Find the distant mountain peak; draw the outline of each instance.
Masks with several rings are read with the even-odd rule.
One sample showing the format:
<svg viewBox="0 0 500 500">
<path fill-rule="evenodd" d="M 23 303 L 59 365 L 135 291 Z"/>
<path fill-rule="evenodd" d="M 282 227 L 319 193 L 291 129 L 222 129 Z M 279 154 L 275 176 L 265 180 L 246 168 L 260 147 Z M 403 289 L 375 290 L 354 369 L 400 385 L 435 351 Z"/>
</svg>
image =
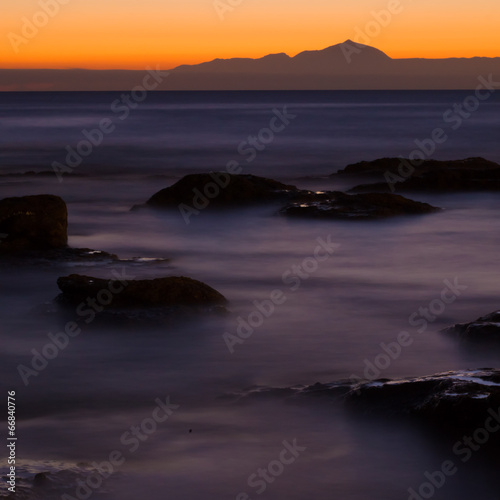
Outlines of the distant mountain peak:
<svg viewBox="0 0 500 500">
<path fill-rule="evenodd" d="M 391 61 L 392 59 L 386 54 L 380 50 L 368 45 L 360 44 L 349 39 L 344 42 L 327 47 L 323 49 L 304 51 L 298 54 L 292 59 L 298 63 L 303 64 L 310 70 L 314 66 L 318 66 L 318 70 L 322 64 L 326 65 L 334 64 L 339 67 L 350 65 L 352 61 L 357 65 L 374 65 Z"/>
<path fill-rule="evenodd" d="M 330 47 L 352 46 L 359 47 L 369 47 L 366 45 L 355 42 L 350 39 L 348 39 L 344 41 L 344 42 L 336 44 Z"/>
<path fill-rule="evenodd" d="M 393 59 L 382 51 L 372 46 L 360 43 L 349 38 L 343 42 L 318 50 L 307 50 L 291 56 L 283 52 L 265 55 L 258 58 L 241 58 L 217 59 L 192 66 L 184 65 L 173 69 L 168 84 L 175 88 L 228 90 L 271 89 L 353 89 L 446 88 L 473 88 L 477 85 L 477 74 L 498 74 L 498 59 L 482 58 L 468 60 L 454 59 L 433 60 L 421 59 Z M 459 75 L 459 83 L 455 75 Z"/>
<path fill-rule="evenodd" d="M 374 48 L 372 47 L 364 44 L 358 43 L 360 42 L 355 42 L 350 39 L 346 39 L 348 40 L 336 45 L 351 45 L 365 47 L 369 47 Z"/>
</svg>

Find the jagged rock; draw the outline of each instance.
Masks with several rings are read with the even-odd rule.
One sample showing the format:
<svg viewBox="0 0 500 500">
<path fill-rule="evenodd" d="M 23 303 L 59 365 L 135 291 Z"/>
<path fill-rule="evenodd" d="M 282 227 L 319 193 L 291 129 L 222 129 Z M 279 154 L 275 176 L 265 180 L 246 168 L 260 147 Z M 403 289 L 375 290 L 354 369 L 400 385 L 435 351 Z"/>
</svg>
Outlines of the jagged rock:
<svg viewBox="0 0 500 500">
<path fill-rule="evenodd" d="M 185 176 L 175 184 L 156 193 L 145 204 L 157 208 L 176 208 L 181 204 L 198 209 L 206 204 L 207 208 L 233 205 L 233 206 L 286 199 L 289 195 L 298 191 L 295 186 L 286 185 L 274 180 L 252 175 L 238 175 L 219 172 L 208 174 L 193 174 Z"/>
<path fill-rule="evenodd" d="M 51 195 L 37 195 L 11 198 L 0 199 L 0 254 L 11 254 L 29 251 L 41 251 L 65 248 L 67 244 L 67 210 L 65 202 L 59 197 Z"/>
<path fill-rule="evenodd" d="M 340 192 L 327 192 L 323 193 L 312 193 L 306 196 L 302 196 L 299 200 L 289 204 L 282 209 L 281 213 L 289 216 L 338 219 L 371 219 L 402 215 L 426 214 L 438 211 L 439 209 L 428 204 L 411 200 L 399 195 L 379 193 L 371 193 L 351 195 Z"/>
<path fill-rule="evenodd" d="M 286 389 L 261 387 L 253 388 L 238 395 L 240 399 L 270 397 L 284 397 L 299 401 L 312 397 L 317 398 L 321 397 L 342 402 L 350 409 L 365 415 L 377 415 L 397 417 L 414 417 L 427 422 L 437 427 L 459 432 L 472 431 L 484 426 L 485 420 L 496 413 L 496 422 L 500 423 L 500 370 L 485 368 L 476 370 L 445 372 L 429 376 L 391 380 L 383 379 L 356 383 L 346 380 L 325 384 L 318 383 L 310 386 L 297 386 Z M 500 435 L 494 439 L 500 440 Z"/>
<path fill-rule="evenodd" d="M 452 334 L 462 339 L 470 341 L 487 342 L 496 342 L 500 341 L 500 311 L 495 311 L 495 312 L 479 318 L 473 322 L 457 324 L 442 330 L 443 333 Z"/>
<path fill-rule="evenodd" d="M 394 380 L 385 379 L 360 384 L 347 393 L 345 400 L 347 404 L 354 406 L 366 413 L 378 412 L 394 415 L 411 415 L 419 417 L 439 425 L 449 426 L 460 429 L 473 429 L 483 424 L 488 415 L 487 410 L 491 408 L 499 410 L 500 404 L 500 371 L 493 369 L 479 369 L 481 370 L 448 372 L 423 377 Z"/>
</svg>

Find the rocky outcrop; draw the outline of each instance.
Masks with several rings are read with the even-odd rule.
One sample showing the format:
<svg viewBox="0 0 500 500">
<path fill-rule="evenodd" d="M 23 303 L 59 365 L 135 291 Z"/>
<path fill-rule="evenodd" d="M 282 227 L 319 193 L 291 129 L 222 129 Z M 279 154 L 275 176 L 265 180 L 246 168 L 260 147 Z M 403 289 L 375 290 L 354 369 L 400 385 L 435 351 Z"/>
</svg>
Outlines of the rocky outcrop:
<svg viewBox="0 0 500 500">
<path fill-rule="evenodd" d="M 408 168 L 412 167 L 414 175 L 420 175 L 430 171 L 457 170 L 480 171 L 488 170 L 490 171 L 500 169 L 500 165 L 496 163 L 480 157 L 469 158 L 461 160 L 440 161 L 431 159 L 418 162 L 403 158 L 388 157 L 369 161 L 363 161 L 348 165 L 343 169 L 332 175 L 333 178 L 338 175 L 343 176 L 378 176 L 383 175 L 388 172 L 395 176 L 403 176 L 408 174 Z"/>
<path fill-rule="evenodd" d="M 294 186 L 286 185 L 274 180 L 250 175 L 232 175 L 224 173 L 187 175 L 171 187 L 161 190 L 148 200 L 147 205 L 154 207 L 169 208 L 179 208 L 183 206 L 185 210 L 201 210 L 205 208 L 220 208 L 224 206 L 238 206 L 270 201 L 289 202 L 279 211 L 283 215 L 319 218 L 370 219 L 401 215 L 430 213 L 440 209 L 424 203 L 416 202 L 397 195 L 374 193 L 353 196 L 340 192 L 313 192 L 299 189 Z"/>
<path fill-rule="evenodd" d="M 67 210 L 65 202 L 59 197 L 51 195 L 37 195 L 11 198 L 0 199 L 0 253 L 4 254 L 34 251 L 41 251 L 65 248 L 67 244 Z"/>
<path fill-rule="evenodd" d="M 99 475 L 102 470 L 95 468 L 92 464 L 83 462 L 73 463 L 65 461 L 47 460 L 26 460 L 16 462 L 16 485 L 15 492 L 9 493 L 7 484 L 0 484 L 0 498 L 7 500 L 60 500 L 64 498 L 74 498 L 75 492 L 75 485 L 79 483 L 83 484 L 93 476 Z M 92 489 L 95 496 L 102 499 L 105 489 L 101 486 Z M 9 466 L 2 466 L 0 469 L 3 479 L 9 471 Z M 83 496 L 77 494 L 76 497 Z"/>
<path fill-rule="evenodd" d="M 298 191 L 295 186 L 286 185 L 274 180 L 252 175 L 236 175 L 223 172 L 215 172 L 208 174 L 193 174 L 185 176 L 173 185 L 156 193 L 147 201 L 146 205 L 157 208 L 176 208 L 181 204 L 197 209 L 233 206 L 286 199 L 289 195 Z"/>
<path fill-rule="evenodd" d="M 479 318 L 473 322 L 456 324 L 441 331 L 447 334 L 454 335 L 461 339 L 469 341 L 486 342 L 500 342 L 500 311 L 495 311 L 495 312 Z"/>
<path fill-rule="evenodd" d="M 424 377 L 394 380 L 382 380 L 363 383 L 353 387 L 345 397 L 345 403 L 366 413 L 381 413 L 393 415 L 413 415 L 441 426 L 453 427 L 459 429 L 474 429 L 484 424 L 484 420 L 488 417 L 487 410 L 491 408 L 498 409 L 500 405 L 500 371 L 492 369 L 483 369 L 470 371 L 447 372 Z"/>
<path fill-rule="evenodd" d="M 317 384 L 310 386 L 299 386 L 286 389 L 278 388 L 254 387 L 238 395 L 240 399 L 271 397 L 284 397 L 299 401 L 312 397 L 316 399 L 321 398 L 333 399 L 343 403 L 347 408 L 361 414 L 399 417 L 413 417 L 429 423 L 433 426 L 459 432 L 472 431 L 484 426 L 485 420 L 491 416 L 490 410 L 498 416 L 496 422 L 500 423 L 500 370 L 490 369 L 447 372 L 423 377 L 391 380 L 385 379 L 355 383 L 346 380 L 327 384 Z M 496 440 L 500 440 L 500 433 Z"/>
<path fill-rule="evenodd" d="M 103 308 L 122 309 L 140 309 L 154 307 L 213 305 L 226 305 L 225 297 L 209 286 L 199 281 L 185 277 L 167 277 L 148 280 L 135 280 L 125 277 L 109 280 L 73 274 L 58 279 L 57 283 L 62 293 L 57 300 L 67 305 L 76 306 L 90 298 L 96 297 Z"/>
<path fill-rule="evenodd" d="M 302 196 L 299 200 L 289 204 L 282 209 L 281 213 L 288 216 L 317 218 L 340 219 L 372 219 L 403 215 L 425 214 L 435 212 L 440 209 L 428 204 L 411 200 L 399 195 L 380 193 L 371 193 L 351 195 L 340 192 L 326 192 L 324 193 L 312 193 L 306 196 Z"/>
<path fill-rule="evenodd" d="M 388 158 L 350 165 L 336 175 L 356 177 L 377 176 L 383 180 L 373 184 L 362 184 L 353 188 L 350 192 L 387 192 L 391 191 L 400 192 L 436 192 L 440 193 L 455 192 L 488 191 L 500 191 L 500 165 L 481 158 L 469 158 L 464 160 L 450 161 L 444 161 L 428 160 L 416 165 L 409 160 L 397 158 Z"/>
<path fill-rule="evenodd" d="M 0 251 L 2 265 L 11 265 L 14 260 L 18 266 L 20 262 L 28 264 L 37 263 L 41 261 L 78 262 L 106 262 L 119 260 L 117 256 L 107 252 L 83 248 L 72 248 L 67 246 L 67 235 L 68 221 L 66 204 L 61 198 L 53 195 L 35 195 L 0 200 Z"/>
</svg>

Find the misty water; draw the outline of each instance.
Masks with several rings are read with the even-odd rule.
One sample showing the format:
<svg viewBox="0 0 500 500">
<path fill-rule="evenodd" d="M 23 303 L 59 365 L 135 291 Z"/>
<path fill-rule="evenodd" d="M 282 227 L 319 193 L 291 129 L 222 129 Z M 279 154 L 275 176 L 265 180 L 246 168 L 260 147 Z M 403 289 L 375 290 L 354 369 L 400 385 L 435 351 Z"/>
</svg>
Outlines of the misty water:
<svg viewBox="0 0 500 500">
<path fill-rule="evenodd" d="M 407 156 L 439 126 L 450 137 L 431 154 L 436 160 L 480 156 L 499 162 L 500 98 L 495 94 L 454 130 L 458 120 L 445 122 L 442 115 L 469 96 L 468 92 L 238 92 L 232 93 L 153 93 L 123 120 L 111 108 L 120 93 L 0 94 L 0 163 L 3 174 L 51 170 L 53 160 L 64 164 L 67 146 L 74 148 L 99 121 L 108 117 L 117 127 L 73 172 L 81 176 L 5 176 L 0 179 L 0 198 L 36 194 L 58 194 L 68 203 L 69 245 L 116 253 L 123 261 L 109 263 L 41 262 L 1 266 L 1 375 L 4 389 L 17 391 L 19 482 L 28 498 L 60 498 L 63 493 L 77 497 L 77 483 L 117 450 L 126 460 L 90 497 L 106 499 L 305 499 L 404 499 L 425 480 L 424 472 L 437 470 L 452 454 L 453 443 L 407 421 L 354 415 L 337 402 L 325 399 L 291 400 L 276 396 L 237 399 L 240 395 L 255 387 L 287 387 L 333 382 L 354 376 L 370 378 L 382 344 L 394 342 L 402 330 L 409 333 L 414 342 L 376 376 L 390 378 L 428 375 L 445 371 L 497 366 L 498 351 L 467 346 L 438 332 L 447 325 L 471 320 L 498 309 L 498 240 L 500 197 L 493 193 L 443 195 L 417 194 L 409 196 L 446 209 L 435 214 L 366 222 L 288 219 L 278 214 L 279 204 L 214 212 L 206 209 L 186 222 L 179 211 L 129 210 L 187 173 L 223 170 L 229 161 L 239 161 L 245 173 L 261 175 L 313 190 L 347 189 L 358 182 L 327 177 L 349 163 L 391 156 Z M 90 324 L 25 385 L 17 366 L 30 366 L 34 350 L 40 351 L 66 323 L 48 304 L 59 293 L 56 278 L 75 273 L 110 279 L 114 270 L 137 279 L 175 275 L 193 277 L 219 290 L 229 301 L 228 314 L 197 316 L 163 327 Z M 495 468 L 478 454 L 435 492 L 435 499 L 499 499 Z M 278 289 L 286 300 L 231 353 L 222 335 L 236 333 L 237 327 Z M 278 111 L 295 117 L 252 161 L 239 145 L 267 125 Z M 248 478 L 279 458 L 285 444 L 297 440 L 299 456 L 261 490 Z M 132 442 L 123 435 L 147 419 L 167 396 L 178 408 L 143 441 Z M 458 298 L 430 321 L 416 323 L 414 313 L 439 298 L 447 283 L 460 285 Z M 321 241 L 335 244 L 330 256 L 299 277 L 295 267 L 310 262 Z M 35 472 L 50 472 L 51 487 L 42 495 L 32 486 Z"/>
</svg>

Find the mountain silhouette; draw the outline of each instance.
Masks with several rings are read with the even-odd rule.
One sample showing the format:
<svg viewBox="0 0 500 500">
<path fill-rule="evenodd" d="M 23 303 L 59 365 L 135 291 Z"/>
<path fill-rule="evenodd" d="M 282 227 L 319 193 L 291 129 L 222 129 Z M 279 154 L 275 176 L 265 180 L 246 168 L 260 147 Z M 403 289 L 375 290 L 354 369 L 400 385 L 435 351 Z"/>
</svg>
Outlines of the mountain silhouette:
<svg viewBox="0 0 500 500">
<path fill-rule="evenodd" d="M 322 50 L 310 51 L 305 51 L 291 57 L 284 53 L 271 54 L 258 59 L 243 58 L 225 59 L 217 59 L 197 65 L 183 65 L 175 68 L 173 72 L 189 72 L 212 73 L 223 72 L 236 73 L 299 74 L 326 74 L 358 69 L 372 69 L 381 64 L 388 63 L 392 59 L 378 49 L 347 40 L 346 42 L 329 47 Z"/>
<path fill-rule="evenodd" d="M 319 50 L 304 51 L 292 57 L 284 53 L 272 54 L 256 59 L 246 58 L 218 59 L 194 65 L 182 65 L 172 69 L 167 77 L 156 90 L 278 90 L 399 89 L 476 89 L 480 76 L 488 78 L 490 74 L 493 81 L 500 81 L 500 58 L 474 57 L 470 58 L 426 59 L 421 58 L 393 59 L 381 51 L 373 47 L 348 40 L 342 43 Z M 0 90 L 127 90 L 136 86 L 142 79 L 143 71 L 115 70 L 14 70 L 0 69 Z"/>
</svg>

